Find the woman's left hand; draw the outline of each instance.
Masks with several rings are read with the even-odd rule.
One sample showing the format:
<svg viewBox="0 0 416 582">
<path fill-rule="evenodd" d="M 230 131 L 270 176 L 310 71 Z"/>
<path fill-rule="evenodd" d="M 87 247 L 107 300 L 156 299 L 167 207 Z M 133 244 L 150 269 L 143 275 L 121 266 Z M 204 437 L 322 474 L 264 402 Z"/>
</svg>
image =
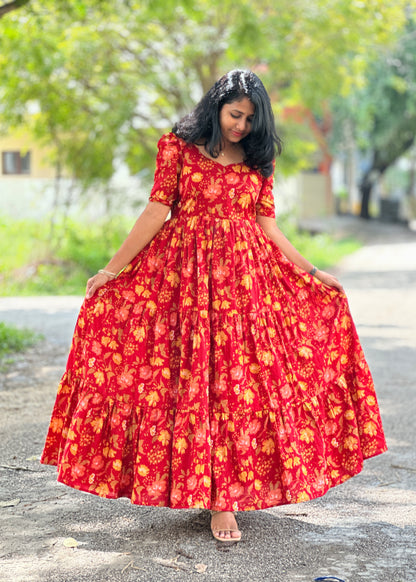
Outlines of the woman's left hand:
<svg viewBox="0 0 416 582">
<path fill-rule="evenodd" d="M 342 285 L 335 276 L 332 275 L 324 271 L 318 270 L 317 270 L 314 276 L 320 280 L 320 281 L 329 286 L 334 287 L 339 290 L 339 291 L 344 292 L 343 286 Z"/>
</svg>

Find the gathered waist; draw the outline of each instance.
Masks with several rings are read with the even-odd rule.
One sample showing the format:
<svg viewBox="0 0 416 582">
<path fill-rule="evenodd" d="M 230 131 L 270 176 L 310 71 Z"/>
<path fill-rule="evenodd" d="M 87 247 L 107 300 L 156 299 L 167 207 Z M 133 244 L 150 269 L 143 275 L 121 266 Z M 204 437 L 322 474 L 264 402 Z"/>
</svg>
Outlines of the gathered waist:
<svg viewBox="0 0 416 582">
<path fill-rule="evenodd" d="M 197 215 L 184 215 L 180 213 L 173 216 L 170 220 L 180 223 L 184 223 L 188 226 L 195 227 L 200 224 L 217 223 L 228 225 L 236 223 L 239 224 L 248 224 L 252 225 L 256 224 L 255 218 L 241 217 L 220 217 L 213 214 Z"/>
</svg>

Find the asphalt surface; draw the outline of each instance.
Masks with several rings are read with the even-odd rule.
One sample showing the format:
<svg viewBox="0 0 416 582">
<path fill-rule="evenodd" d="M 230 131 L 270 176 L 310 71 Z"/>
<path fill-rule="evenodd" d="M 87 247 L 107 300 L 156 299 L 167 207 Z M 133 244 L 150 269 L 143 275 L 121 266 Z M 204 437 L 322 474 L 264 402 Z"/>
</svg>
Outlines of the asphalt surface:
<svg viewBox="0 0 416 582">
<path fill-rule="evenodd" d="M 210 536 L 208 512 L 196 510 L 176 510 L 132 506 L 127 499 L 110 501 L 75 491 L 55 482 L 55 468 L 42 466 L 38 462 L 60 376 L 63 371 L 77 314 L 82 297 L 0 298 L 0 320 L 31 328 L 44 334 L 45 339 L 27 353 L 13 357 L 15 362 L 0 374 L 0 582 L 97 582 L 170 581 L 313 582 L 315 578 L 333 575 L 346 582 L 414 582 L 416 578 L 416 397 L 416 235 L 398 225 L 366 224 L 354 219 L 336 220 L 329 226 L 337 231 L 352 232 L 365 239 L 366 245 L 336 268 L 346 290 L 360 337 L 374 377 L 389 448 L 388 453 L 367 461 L 363 472 L 320 499 L 305 503 L 237 515 L 244 539 L 237 545 L 222 547 Z"/>
</svg>

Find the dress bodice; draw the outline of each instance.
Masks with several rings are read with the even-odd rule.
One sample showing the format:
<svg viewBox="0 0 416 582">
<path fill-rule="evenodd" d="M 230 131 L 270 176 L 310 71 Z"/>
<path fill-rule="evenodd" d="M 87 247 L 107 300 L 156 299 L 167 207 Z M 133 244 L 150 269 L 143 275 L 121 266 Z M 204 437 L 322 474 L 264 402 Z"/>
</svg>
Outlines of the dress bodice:
<svg viewBox="0 0 416 582">
<path fill-rule="evenodd" d="M 163 136 L 159 141 L 154 185 L 149 200 L 160 202 L 172 207 L 172 217 L 201 217 L 210 216 L 214 218 L 255 220 L 256 214 L 274 217 L 273 176 L 266 178 L 259 172 L 249 167 L 244 162 L 224 165 L 203 155 L 195 145 L 187 143 L 172 133 Z"/>
</svg>

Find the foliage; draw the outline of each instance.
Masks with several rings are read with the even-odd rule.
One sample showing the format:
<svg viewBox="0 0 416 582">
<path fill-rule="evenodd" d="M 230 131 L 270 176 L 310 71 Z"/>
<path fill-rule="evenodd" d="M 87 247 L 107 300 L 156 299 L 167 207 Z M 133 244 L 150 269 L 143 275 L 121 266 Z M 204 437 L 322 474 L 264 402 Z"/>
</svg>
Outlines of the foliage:
<svg viewBox="0 0 416 582">
<path fill-rule="evenodd" d="M 3 364 L 5 356 L 10 353 L 23 351 L 37 342 L 40 338 L 40 336 L 29 330 L 25 329 L 19 329 L 14 326 L 12 326 L 0 321 L 0 365 Z"/>
<path fill-rule="evenodd" d="M 416 129 L 416 12 L 409 13 L 407 23 L 402 35 L 391 49 L 383 51 L 375 62 L 370 67 L 366 86 L 352 93 L 348 99 L 336 100 L 334 109 L 336 122 L 335 140 L 339 141 L 346 118 L 353 127 L 355 141 L 366 156 L 368 162 L 361 181 L 361 189 L 363 201 L 361 216 L 365 218 L 369 217 L 370 194 L 375 182 L 404 154 L 411 148 L 415 141 Z"/>
<path fill-rule="evenodd" d="M 301 103 L 319 112 L 323 102 L 335 94 L 347 94 L 351 87 L 363 83 L 367 64 L 381 44 L 389 42 L 402 27 L 407 0 L 388 2 L 384 0 L 292 0 L 243 0 L 237 4 L 232 0 L 201 0 L 197 3 L 186 0 L 109 1 L 75 0 L 71 1 L 34 0 L 0 20 L 0 126 L 5 132 L 23 124 L 41 141 L 53 146 L 53 160 L 58 168 L 66 167 L 70 174 L 90 184 L 93 180 L 107 181 L 119 160 L 125 160 L 134 174 L 151 165 L 157 137 L 192 105 L 219 75 L 236 66 L 253 68 L 261 75 L 270 91 L 278 120 L 285 106 Z M 279 128 L 287 135 L 293 155 L 281 158 L 280 171 L 295 171 L 306 164 L 313 139 L 302 130 L 298 136 Z"/>
<path fill-rule="evenodd" d="M 326 233 L 312 234 L 306 231 L 298 229 L 295 222 L 288 216 L 281 216 L 278 220 L 279 227 L 285 235 L 300 253 L 321 269 L 329 269 L 339 263 L 341 259 L 357 250 L 361 247 L 361 243 L 356 239 L 350 236 L 340 238 Z"/>
<path fill-rule="evenodd" d="M 126 219 L 121 217 L 113 217 L 109 219 L 88 224 L 65 219 L 65 223 L 57 219 L 52 240 L 49 221 L 23 220 L 14 221 L 9 219 L 0 223 L 0 295 L 49 295 L 84 294 L 87 279 L 106 263 L 119 247 L 132 224 Z M 55 237 L 59 237 L 59 248 Z"/>
<path fill-rule="evenodd" d="M 58 251 L 52 252 L 50 242 L 50 226 L 47 221 L 40 223 L 36 221 L 9 221 L 1 223 L 0 252 L 0 296 L 11 295 L 57 295 L 84 294 L 87 279 L 105 264 L 118 248 L 131 225 L 123 218 L 114 219 L 110 221 L 92 225 L 79 222 L 69 221 L 63 232 L 58 221 L 55 231 L 63 237 Z M 322 268 L 336 264 L 341 258 L 357 249 L 360 244 L 351 239 L 336 240 L 325 234 L 313 236 L 307 233 L 299 232 L 288 217 L 279 217 L 279 225 L 299 251 Z M 18 245 L 10 244 L 16 237 L 19 232 Z"/>
</svg>

